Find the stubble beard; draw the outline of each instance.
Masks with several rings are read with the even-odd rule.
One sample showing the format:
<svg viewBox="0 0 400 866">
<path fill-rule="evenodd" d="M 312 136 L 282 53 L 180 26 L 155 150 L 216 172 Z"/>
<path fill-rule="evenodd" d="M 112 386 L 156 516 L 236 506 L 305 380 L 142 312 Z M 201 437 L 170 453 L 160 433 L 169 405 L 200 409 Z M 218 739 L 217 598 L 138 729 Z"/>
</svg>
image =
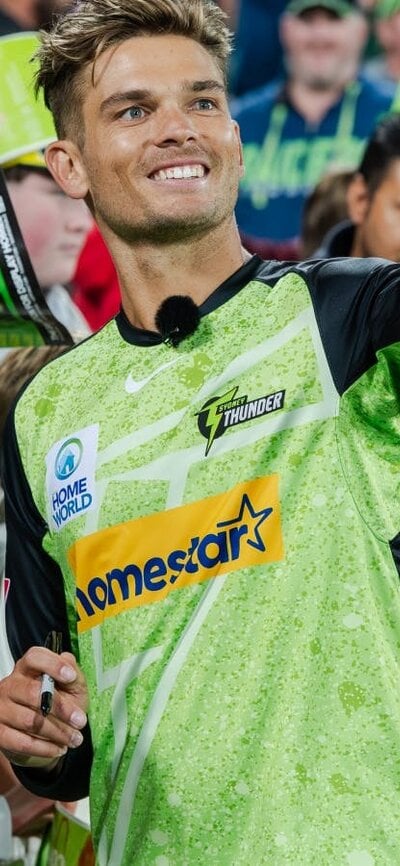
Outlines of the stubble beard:
<svg viewBox="0 0 400 866">
<path fill-rule="evenodd" d="M 128 219 L 122 220 L 114 215 L 97 213 L 96 215 L 100 223 L 105 224 L 110 231 L 125 243 L 134 246 L 143 244 L 164 246 L 185 243 L 199 239 L 216 229 L 226 217 L 215 214 L 199 216 L 173 218 L 173 217 L 153 215 L 144 221 L 134 224 Z"/>
<path fill-rule="evenodd" d="M 109 208 L 98 207 L 94 215 L 99 222 L 104 225 L 123 242 L 132 245 L 146 244 L 151 245 L 171 245 L 185 243 L 202 238 L 215 230 L 232 216 L 237 197 L 237 190 L 232 187 L 214 201 L 214 207 L 209 206 L 204 212 L 178 215 L 151 213 L 134 224 L 129 213 L 122 218 L 119 214 L 111 212 Z"/>
</svg>

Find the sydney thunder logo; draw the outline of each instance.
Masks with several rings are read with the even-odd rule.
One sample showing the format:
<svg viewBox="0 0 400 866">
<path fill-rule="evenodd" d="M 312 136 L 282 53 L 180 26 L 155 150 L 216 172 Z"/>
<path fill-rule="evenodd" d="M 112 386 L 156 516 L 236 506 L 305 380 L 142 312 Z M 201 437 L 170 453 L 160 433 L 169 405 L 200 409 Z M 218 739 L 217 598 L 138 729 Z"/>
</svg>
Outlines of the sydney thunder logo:
<svg viewBox="0 0 400 866">
<path fill-rule="evenodd" d="M 198 426 L 201 434 L 208 440 L 205 453 L 207 456 L 215 439 L 220 437 L 229 428 L 249 420 L 266 415 L 284 407 L 285 390 L 281 390 L 249 401 L 247 395 L 237 397 L 238 385 L 223 395 L 213 398 L 206 403 L 198 413 Z"/>
</svg>

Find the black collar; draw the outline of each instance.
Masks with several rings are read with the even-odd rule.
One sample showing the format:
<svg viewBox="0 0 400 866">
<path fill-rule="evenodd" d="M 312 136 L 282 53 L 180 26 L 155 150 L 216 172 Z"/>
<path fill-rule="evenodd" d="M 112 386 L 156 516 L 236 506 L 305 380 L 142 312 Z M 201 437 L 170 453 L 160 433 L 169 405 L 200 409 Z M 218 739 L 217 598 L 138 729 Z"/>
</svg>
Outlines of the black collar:
<svg viewBox="0 0 400 866">
<path fill-rule="evenodd" d="M 248 284 L 256 273 L 262 260 L 256 254 L 242 266 L 212 292 L 199 308 L 200 317 L 205 316 L 222 305 Z M 127 342 L 135 345 L 144 346 L 151 346 L 163 343 L 163 338 L 158 332 L 141 329 L 134 326 L 130 323 L 122 307 L 115 320 L 121 336 Z"/>
</svg>

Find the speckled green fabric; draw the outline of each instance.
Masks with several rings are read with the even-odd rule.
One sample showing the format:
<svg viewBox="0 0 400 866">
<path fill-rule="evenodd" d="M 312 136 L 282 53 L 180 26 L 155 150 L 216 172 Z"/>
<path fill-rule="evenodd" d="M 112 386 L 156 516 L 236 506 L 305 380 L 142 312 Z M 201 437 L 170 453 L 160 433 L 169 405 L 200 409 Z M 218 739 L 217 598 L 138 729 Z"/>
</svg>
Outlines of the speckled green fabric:
<svg viewBox="0 0 400 866">
<path fill-rule="evenodd" d="M 198 331 L 175 349 L 164 345 L 143 348 L 124 343 L 114 323 L 42 371 L 20 399 L 15 418 L 22 459 L 37 507 L 50 523 L 44 546 L 63 568 L 73 642 L 88 679 L 91 700 L 90 719 L 95 749 L 91 791 L 92 822 L 99 866 L 396 866 L 400 861 L 400 704 L 399 671 L 400 609 L 398 578 L 388 542 L 400 529 L 398 478 L 399 411 L 391 385 L 399 354 L 388 348 L 376 365 L 339 400 L 327 363 L 307 289 L 300 277 L 290 274 L 271 289 L 255 281 L 201 321 Z M 80 431 L 97 430 L 93 503 L 58 527 L 52 526 L 45 458 L 69 439 L 83 441 Z M 254 416 L 245 421 L 231 410 L 274 394 L 279 403 L 254 402 Z M 234 422 L 221 431 L 221 416 L 228 407 Z M 76 608 L 76 580 L 83 594 Z"/>
</svg>

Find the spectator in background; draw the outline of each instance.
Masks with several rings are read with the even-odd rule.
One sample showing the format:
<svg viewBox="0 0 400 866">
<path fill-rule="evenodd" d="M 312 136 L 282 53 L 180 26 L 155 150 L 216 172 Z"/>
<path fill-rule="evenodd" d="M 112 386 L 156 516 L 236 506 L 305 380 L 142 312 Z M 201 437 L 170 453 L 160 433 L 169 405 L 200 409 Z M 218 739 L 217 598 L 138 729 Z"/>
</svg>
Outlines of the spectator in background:
<svg viewBox="0 0 400 866">
<path fill-rule="evenodd" d="M 300 242 L 300 258 L 305 259 L 310 257 L 320 245 L 330 228 L 348 217 L 347 191 L 354 176 L 354 170 L 345 169 L 341 170 L 329 170 L 320 180 L 305 202 L 302 217 L 302 226 Z"/>
<path fill-rule="evenodd" d="M 93 222 L 86 205 L 80 201 L 74 201 L 62 193 L 48 171 L 41 153 L 31 153 L 20 157 L 14 162 L 6 163 L 3 167 L 9 194 L 32 265 L 51 312 L 68 330 L 77 342 L 92 331 L 83 315 L 75 305 L 66 287 L 72 279 L 80 252 Z"/>
<path fill-rule="evenodd" d="M 373 11 L 373 28 L 378 43 L 382 51 L 382 55 L 365 66 L 367 74 L 385 80 L 396 82 L 400 82 L 400 0 L 380 0 L 376 4 Z"/>
<path fill-rule="evenodd" d="M 347 195 L 348 221 L 340 222 L 329 231 L 322 244 L 314 256 L 326 258 L 349 256 L 367 257 L 374 256 L 400 262 L 400 226 L 399 213 L 400 191 L 400 115 L 396 113 L 384 119 L 375 129 L 368 143 L 360 164 L 348 187 Z"/>
<path fill-rule="evenodd" d="M 37 6 L 37 0 L 18 0 L 18 3 L 13 0 L 0 0 L 0 35 L 4 35 L 23 30 L 33 30 L 37 28 L 37 16 L 36 12 Z"/>
<path fill-rule="evenodd" d="M 59 12 L 71 5 L 71 0 L 0 0 L 0 36 L 6 35 L 15 32 L 33 30 L 49 25 L 54 14 Z"/>
<path fill-rule="evenodd" d="M 245 175 L 242 181 L 236 213 L 243 241 L 249 249 L 266 257 L 297 258 L 299 253 L 299 239 L 302 209 L 307 195 L 330 165 L 350 167 L 357 164 L 364 145 L 378 118 L 390 110 L 394 94 L 358 76 L 360 58 L 367 39 L 368 29 L 364 15 L 350 0 L 291 0 L 281 19 L 281 35 L 288 77 L 277 85 L 270 85 L 233 103 L 232 111 L 240 126 L 244 148 Z"/>
<path fill-rule="evenodd" d="M 271 0 L 267 3 L 263 0 L 239 0 L 234 45 L 234 51 L 231 58 L 230 79 L 230 92 L 236 96 L 240 96 L 281 76 L 284 70 L 282 52 L 282 48 L 279 37 L 279 18 L 287 4 L 287 0 Z"/>
</svg>

